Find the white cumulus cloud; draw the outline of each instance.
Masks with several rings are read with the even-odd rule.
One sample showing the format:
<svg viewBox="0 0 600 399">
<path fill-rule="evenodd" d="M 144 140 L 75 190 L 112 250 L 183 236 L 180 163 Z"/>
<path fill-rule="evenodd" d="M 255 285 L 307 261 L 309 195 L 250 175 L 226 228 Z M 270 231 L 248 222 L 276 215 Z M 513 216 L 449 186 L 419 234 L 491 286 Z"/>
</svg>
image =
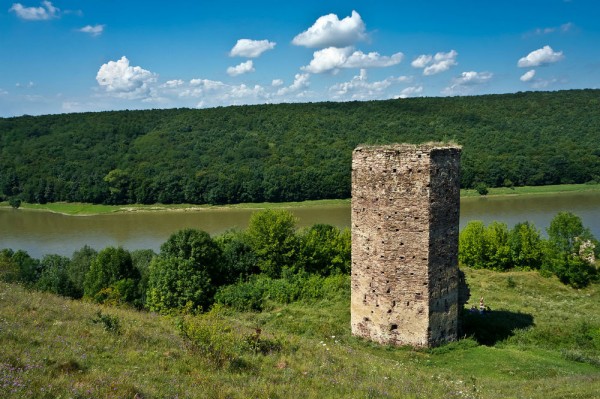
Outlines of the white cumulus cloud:
<svg viewBox="0 0 600 399">
<path fill-rule="evenodd" d="M 247 73 L 255 71 L 252 60 L 248 60 L 248 61 L 240 63 L 240 64 L 234 67 L 228 67 L 227 69 L 227 73 L 231 76 L 236 76 Z"/>
<path fill-rule="evenodd" d="M 300 73 L 295 75 L 294 82 L 289 86 L 282 88 L 277 91 L 277 96 L 284 96 L 292 93 L 296 93 L 308 87 L 310 83 L 310 76 L 308 73 L 300 74 Z"/>
<path fill-rule="evenodd" d="M 354 51 L 347 59 L 343 66 L 345 68 L 362 68 L 385 67 L 396 65 L 402 62 L 404 55 L 400 52 L 396 53 L 391 56 L 382 56 L 377 52 L 371 52 L 366 54 L 361 51 Z"/>
<path fill-rule="evenodd" d="M 173 79 L 175 80 L 170 80 L 164 83 L 161 87 L 166 88 L 173 88 L 181 86 L 185 84 L 185 83 L 183 80 L 179 79 Z"/>
<path fill-rule="evenodd" d="M 297 35 L 291 42 L 295 45 L 313 48 L 340 47 L 346 47 L 362 40 L 366 40 L 366 27 L 361 17 L 357 12 L 353 10 L 351 15 L 340 20 L 336 14 L 330 14 L 319 17 L 313 25 L 305 31 Z"/>
<path fill-rule="evenodd" d="M 26 7 L 19 3 L 14 3 L 8 11 L 14 12 L 19 18 L 32 21 L 47 20 L 59 17 L 60 8 L 54 7 L 50 1 L 43 1 L 42 6 L 38 7 Z"/>
<path fill-rule="evenodd" d="M 420 55 L 415 59 L 411 62 L 411 66 L 422 69 L 423 68 L 424 68 L 433 60 L 433 56 L 429 55 Z"/>
<path fill-rule="evenodd" d="M 432 64 L 425 67 L 423 71 L 423 75 L 432 75 L 446 71 L 453 66 L 457 65 L 456 58 L 458 54 L 455 50 L 451 50 L 450 52 L 446 53 L 439 52 L 434 55 Z"/>
<path fill-rule="evenodd" d="M 489 72 L 483 72 L 469 71 L 467 72 L 463 72 L 460 76 L 453 79 L 452 81 L 452 85 L 442 90 L 442 93 L 448 95 L 461 95 L 468 94 L 473 92 L 475 87 L 484 84 L 488 83 L 493 77 L 493 73 Z"/>
<path fill-rule="evenodd" d="M 266 51 L 271 50 L 275 47 L 276 43 L 266 40 L 261 40 L 239 39 L 234 47 L 231 49 L 230 54 L 231 57 L 237 57 L 255 58 L 259 56 Z"/>
<path fill-rule="evenodd" d="M 106 92 L 117 97 L 128 99 L 137 99 L 149 97 L 151 92 L 151 85 L 157 81 L 157 75 L 138 66 L 130 66 L 129 60 L 124 56 L 117 61 L 111 61 L 101 66 L 97 74 L 96 79 L 99 85 L 106 90 Z"/>
<path fill-rule="evenodd" d="M 420 55 L 411 62 L 411 66 L 416 68 L 423 69 L 423 75 L 427 76 L 437 74 L 445 71 L 458 64 L 456 60 L 458 54 L 454 49 L 446 53 L 440 51 L 434 55 L 426 55 L 428 54 Z"/>
<path fill-rule="evenodd" d="M 537 72 L 533 69 L 532 69 L 523 74 L 520 78 L 520 80 L 524 82 L 528 82 L 532 80 L 534 77 L 536 73 Z"/>
<path fill-rule="evenodd" d="M 283 81 L 282 79 L 273 79 L 271 84 L 273 87 L 277 87 L 282 86 L 284 82 Z"/>
<path fill-rule="evenodd" d="M 399 64 L 403 59 L 404 55 L 400 52 L 389 56 L 382 56 L 376 52 L 364 53 L 361 51 L 353 51 L 353 47 L 336 48 L 338 47 L 330 47 L 313 52 L 313 58 L 309 64 L 300 69 L 313 73 L 321 73 L 331 71 L 335 72 L 341 68 L 360 68 L 387 67 Z"/>
<path fill-rule="evenodd" d="M 406 88 L 401 91 L 399 96 L 397 97 L 400 98 L 404 98 L 413 97 L 419 95 L 423 92 L 423 87 L 421 86 L 412 86 Z"/>
<path fill-rule="evenodd" d="M 534 67 L 558 62 L 564 58 L 563 51 L 555 52 L 548 44 L 542 48 L 535 50 L 531 52 L 526 56 L 519 59 L 517 65 L 524 68 L 529 67 Z"/>
<path fill-rule="evenodd" d="M 398 83 L 410 81 L 410 78 L 406 77 L 389 77 L 383 80 L 370 82 L 368 79 L 367 69 L 361 69 L 359 75 L 355 76 L 349 81 L 336 84 L 330 87 L 329 90 L 334 100 L 362 100 L 388 98 L 390 97 L 387 93 L 388 89 L 393 85 Z"/>
<path fill-rule="evenodd" d="M 94 37 L 101 35 L 104 31 L 105 25 L 101 24 L 98 24 L 94 26 L 90 25 L 85 26 L 77 30 L 78 31 L 83 33 L 87 33 Z"/>
</svg>

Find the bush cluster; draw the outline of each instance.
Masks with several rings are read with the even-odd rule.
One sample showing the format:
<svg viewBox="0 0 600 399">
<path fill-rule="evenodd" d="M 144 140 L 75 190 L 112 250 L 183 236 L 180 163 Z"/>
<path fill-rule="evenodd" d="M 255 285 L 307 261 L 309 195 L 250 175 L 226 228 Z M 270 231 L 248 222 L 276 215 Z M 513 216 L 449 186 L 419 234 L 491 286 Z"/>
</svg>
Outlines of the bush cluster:
<svg viewBox="0 0 600 399">
<path fill-rule="evenodd" d="M 215 238 L 201 230 L 185 229 L 175 233 L 162 245 L 158 255 L 150 250 L 128 251 L 122 248 L 109 247 L 98 252 L 87 246 L 74 253 L 71 258 L 47 254 L 41 261 L 30 257 L 25 251 L 0 250 L 0 278 L 9 282 L 18 282 L 32 288 L 74 298 L 81 298 L 112 305 L 129 305 L 165 314 L 208 311 L 215 303 L 229 306 L 241 311 L 262 310 L 271 303 L 288 303 L 299 300 L 316 300 L 350 294 L 351 231 L 320 224 L 297 231 L 295 217 L 286 210 L 267 210 L 253 213 L 246 231 L 229 231 Z M 564 283 L 576 287 L 582 287 L 597 279 L 599 274 L 592 259 L 599 254 L 600 244 L 577 216 L 567 212 L 561 212 L 551 222 L 546 240 L 532 223 L 519 223 L 509 230 L 506 224 L 494 222 L 486 226 L 481 221 L 471 221 L 459 235 L 459 261 L 465 266 L 503 271 L 516 268 L 538 270 L 547 275 L 554 274 Z"/>
<path fill-rule="evenodd" d="M 158 255 L 150 250 L 127 251 L 123 248 L 108 247 L 98 252 L 87 246 L 74 253 L 71 258 L 55 255 L 46 255 L 41 261 L 32 258 L 24 251 L 4 250 L 0 252 L 0 278 L 6 281 L 22 283 L 32 288 L 74 298 L 85 298 L 95 302 L 113 305 L 130 305 L 162 313 L 207 311 L 215 301 L 243 310 L 260 310 L 269 301 L 288 303 L 299 299 L 324 298 L 329 292 L 333 295 L 349 288 L 347 275 L 350 269 L 350 233 L 348 229 L 341 231 L 333 226 L 318 224 L 298 232 L 295 217 L 287 210 L 267 210 L 252 214 L 247 231 L 229 231 L 215 238 L 203 231 L 195 229 L 183 229 L 173 234 L 162 246 Z"/>
<path fill-rule="evenodd" d="M 459 259 L 462 264 L 474 268 L 483 268 L 501 271 L 512 269 L 539 270 L 546 275 L 555 275 L 564 283 L 577 288 L 583 287 L 598 278 L 598 272 L 594 260 L 600 253 L 600 244 L 588 228 L 584 227 L 580 218 L 569 212 L 560 212 L 552 220 L 547 230 L 548 239 L 542 238 L 540 231 L 530 222 L 517 223 L 510 231 L 505 223 L 493 222 L 486 226 L 480 221 L 471 221 L 459 234 Z"/>
</svg>

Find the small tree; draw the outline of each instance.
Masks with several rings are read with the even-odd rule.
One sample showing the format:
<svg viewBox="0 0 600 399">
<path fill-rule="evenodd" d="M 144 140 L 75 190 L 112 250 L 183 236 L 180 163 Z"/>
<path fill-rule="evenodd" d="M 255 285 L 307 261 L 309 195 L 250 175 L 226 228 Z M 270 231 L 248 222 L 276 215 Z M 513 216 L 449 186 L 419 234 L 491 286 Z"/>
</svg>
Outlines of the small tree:
<svg viewBox="0 0 600 399">
<path fill-rule="evenodd" d="M 487 247 L 484 239 L 485 233 L 485 224 L 481 221 L 469 221 L 463 230 L 459 234 L 459 261 L 464 265 L 475 268 L 481 268 L 485 267 L 487 252 Z"/>
<path fill-rule="evenodd" d="M 484 236 L 482 238 L 487 249 L 487 252 L 484 257 L 485 266 L 486 268 L 498 271 L 503 271 L 511 268 L 511 253 L 509 245 L 509 232 L 506 224 L 500 222 L 494 221 L 485 228 Z"/>
<path fill-rule="evenodd" d="M 597 269 L 587 261 L 582 255 L 580 250 L 583 244 L 592 243 L 598 250 L 598 242 L 592 234 L 589 229 L 584 227 L 580 218 L 570 212 L 560 212 L 555 216 L 547 230 L 549 236 L 546 253 L 544 260 L 544 269 L 552 272 L 564 283 L 577 288 L 584 287 L 597 276 Z"/>
<path fill-rule="evenodd" d="M 76 296 L 76 290 L 68 275 L 68 271 L 67 271 L 70 261 L 68 257 L 57 255 L 47 255 L 42 258 L 41 265 L 42 271 L 39 280 L 37 281 L 36 286 L 39 290 L 53 293 L 59 295 L 70 297 Z"/>
<path fill-rule="evenodd" d="M 166 313 L 169 309 L 207 308 L 211 303 L 216 288 L 224 278 L 220 273 L 221 255 L 221 250 L 207 232 L 193 229 L 185 229 L 175 233 L 162 245 L 160 254 L 152 260 L 149 269 L 149 277 L 146 304 L 150 310 Z"/>
<path fill-rule="evenodd" d="M 21 205 L 21 199 L 15 197 L 11 197 L 8 201 L 10 206 L 14 209 L 18 209 Z"/>
<path fill-rule="evenodd" d="M 132 261 L 133 265 L 138 271 L 140 275 L 140 280 L 138 286 L 140 302 L 139 304 L 135 304 L 139 307 L 143 307 L 146 302 L 146 293 L 148 288 L 148 284 L 150 272 L 149 268 L 152 261 L 157 255 L 153 250 L 149 249 L 143 249 L 137 250 L 131 252 Z"/>
<path fill-rule="evenodd" d="M 248 236 L 245 233 L 237 231 L 229 231 L 216 238 L 217 243 L 221 249 L 222 253 L 222 274 L 225 279 L 222 283 L 226 284 L 230 284 L 240 280 L 244 280 L 251 275 L 259 273 L 258 262 L 256 255 L 249 242 Z"/>
<path fill-rule="evenodd" d="M 511 256 L 511 260 L 514 266 L 525 269 L 529 268 L 534 269 L 539 269 L 541 265 L 543 257 L 543 244 L 539 230 L 536 229 L 534 225 L 526 221 L 527 222 L 517 223 L 510 232 L 509 239 L 509 244 Z"/>
<path fill-rule="evenodd" d="M 334 226 L 322 224 L 317 224 L 304 231 L 300 238 L 300 247 L 299 262 L 307 272 L 327 275 L 337 273 L 347 273 L 350 269 L 350 257 L 351 247 L 349 229 L 342 232 Z"/>
<path fill-rule="evenodd" d="M 185 259 L 173 256 L 158 256 L 151 262 L 148 288 L 146 296 L 146 304 L 149 310 L 164 313 L 172 309 L 182 310 L 187 309 L 206 309 L 212 302 L 212 298 L 214 294 L 214 288 L 211 284 L 211 280 L 206 270 L 200 268 L 190 259 Z"/>
<path fill-rule="evenodd" d="M 580 246 L 585 242 L 590 241 L 598 247 L 598 242 L 588 228 L 584 227 L 580 217 L 570 212 L 559 212 L 552 220 L 547 230 L 549 241 L 558 251 L 570 254 L 579 254 Z"/>
<path fill-rule="evenodd" d="M 484 183 L 479 183 L 475 186 L 475 190 L 482 196 L 484 196 L 488 194 L 489 192 L 488 186 Z"/>
<path fill-rule="evenodd" d="M 39 260 L 31 257 L 27 252 L 22 250 L 18 250 L 12 255 L 12 260 L 18 268 L 19 272 L 18 280 L 26 285 L 30 286 L 36 283 L 40 277 L 42 270 L 42 266 Z"/>
<path fill-rule="evenodd" d="M 86 275 L 84 286 L 84 296 L 95 300 L 102 303 L 107 297 L 106 292 L 100 292 L 107 289 L 113 290 L 113 286 L 121 280 L 130 279 L 136 284 L 140 279 L 139 273 L 133 266 L 130 253 L 121 247 L 117 248 L 113 247 L 108 247 L 98 253 L 98 254 L 91 263 L 90 269 Z M 128 302 L 132 302 L 136 299 L 131 296 L 135 290 L 129 290 L 121 294 L 126 294 L 122 301 Z M 116 300 L 113 296 L 110 300 Z"/>
<path fill-rule="evenodd" d="M 90 269 L 92 261 L 96 258 L 99 252 L 86 245 L 79 250 L 74 252 L 72 256 L 67 270 L 69 278 L 73 284 L 75 291 L 76 298 L 82 297 L 84 292 L 84 284 L 86 275 Z"/>
<path fill-rule="evenodd" d="M 271 278 L 279 278 L 284 269 L 295 270 L 298 256 L 298 239 L 295 234 L 297 218 L 290 212 L 285 210 L 267 210 L 255 213 L 251 216 L 247 233 L 252 247 L 258 258 L 258 265 L 261 271 Z"/>
</svg>

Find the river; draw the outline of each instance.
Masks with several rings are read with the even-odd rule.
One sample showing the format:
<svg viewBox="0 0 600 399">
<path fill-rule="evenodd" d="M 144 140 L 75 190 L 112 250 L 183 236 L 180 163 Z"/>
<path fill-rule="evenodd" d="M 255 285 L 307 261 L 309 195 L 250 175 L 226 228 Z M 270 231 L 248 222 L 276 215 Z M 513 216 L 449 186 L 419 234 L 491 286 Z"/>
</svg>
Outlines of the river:
<svg viewBox="0 0 600 399">
<path fill-rule="evenodd" d="M 254 209 L 212 209 L 197 211 L 131 212 L 88 216 L 69 216 L 47 212 L 18 209 L 0 208 L 0 248 L 24 249 L 33 257 L 40 258 L 47 254 L 57 254 L 68 256 L 85 245 L 100 249 L 110 246 L 121 246 L 130 250 L 150 248 L 157 251 L 173 232 L 186 227 L 202 229 L 214 235 L 220 234 L 231 228 L 244 229 Z M 469 220 L 481 220 L 487 223 L 494 220 L 505 222 L 511 227 L 516 223 L 527 220 L 534 223 L 543 233 L 557 212 L 567 210 L 579 215 L 595 236 L 600 239 L 600 191 L 590 191 L 577 193 L 543 194 L 528 196 L 507 196 L 462 198 L 461 203 L 461 229 Z M 350 227 L 350 205 L 346 204 L 289 208 L 299 219 L 299 228 L 319 223 L 330 224 L 341 228 Z"/>
</svg>

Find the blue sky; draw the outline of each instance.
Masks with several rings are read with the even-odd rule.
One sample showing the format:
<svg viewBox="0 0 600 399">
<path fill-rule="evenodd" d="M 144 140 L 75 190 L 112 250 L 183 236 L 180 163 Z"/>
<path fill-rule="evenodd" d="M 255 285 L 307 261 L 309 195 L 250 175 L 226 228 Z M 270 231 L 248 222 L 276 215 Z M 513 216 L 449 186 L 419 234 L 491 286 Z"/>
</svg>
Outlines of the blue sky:
<svg viewBox="0 0 600 399">
<path fill-rule="evenodd" d="M 0 117 L 105 110 L 188 107 L 199 108 L 240 104 L 366 100 L 428 96 L 449 96 L 600 87 L 600 0 L 388 1 L 210 1 L 22 0 L 18 2 L 0 0 Z"/>
</svg>

